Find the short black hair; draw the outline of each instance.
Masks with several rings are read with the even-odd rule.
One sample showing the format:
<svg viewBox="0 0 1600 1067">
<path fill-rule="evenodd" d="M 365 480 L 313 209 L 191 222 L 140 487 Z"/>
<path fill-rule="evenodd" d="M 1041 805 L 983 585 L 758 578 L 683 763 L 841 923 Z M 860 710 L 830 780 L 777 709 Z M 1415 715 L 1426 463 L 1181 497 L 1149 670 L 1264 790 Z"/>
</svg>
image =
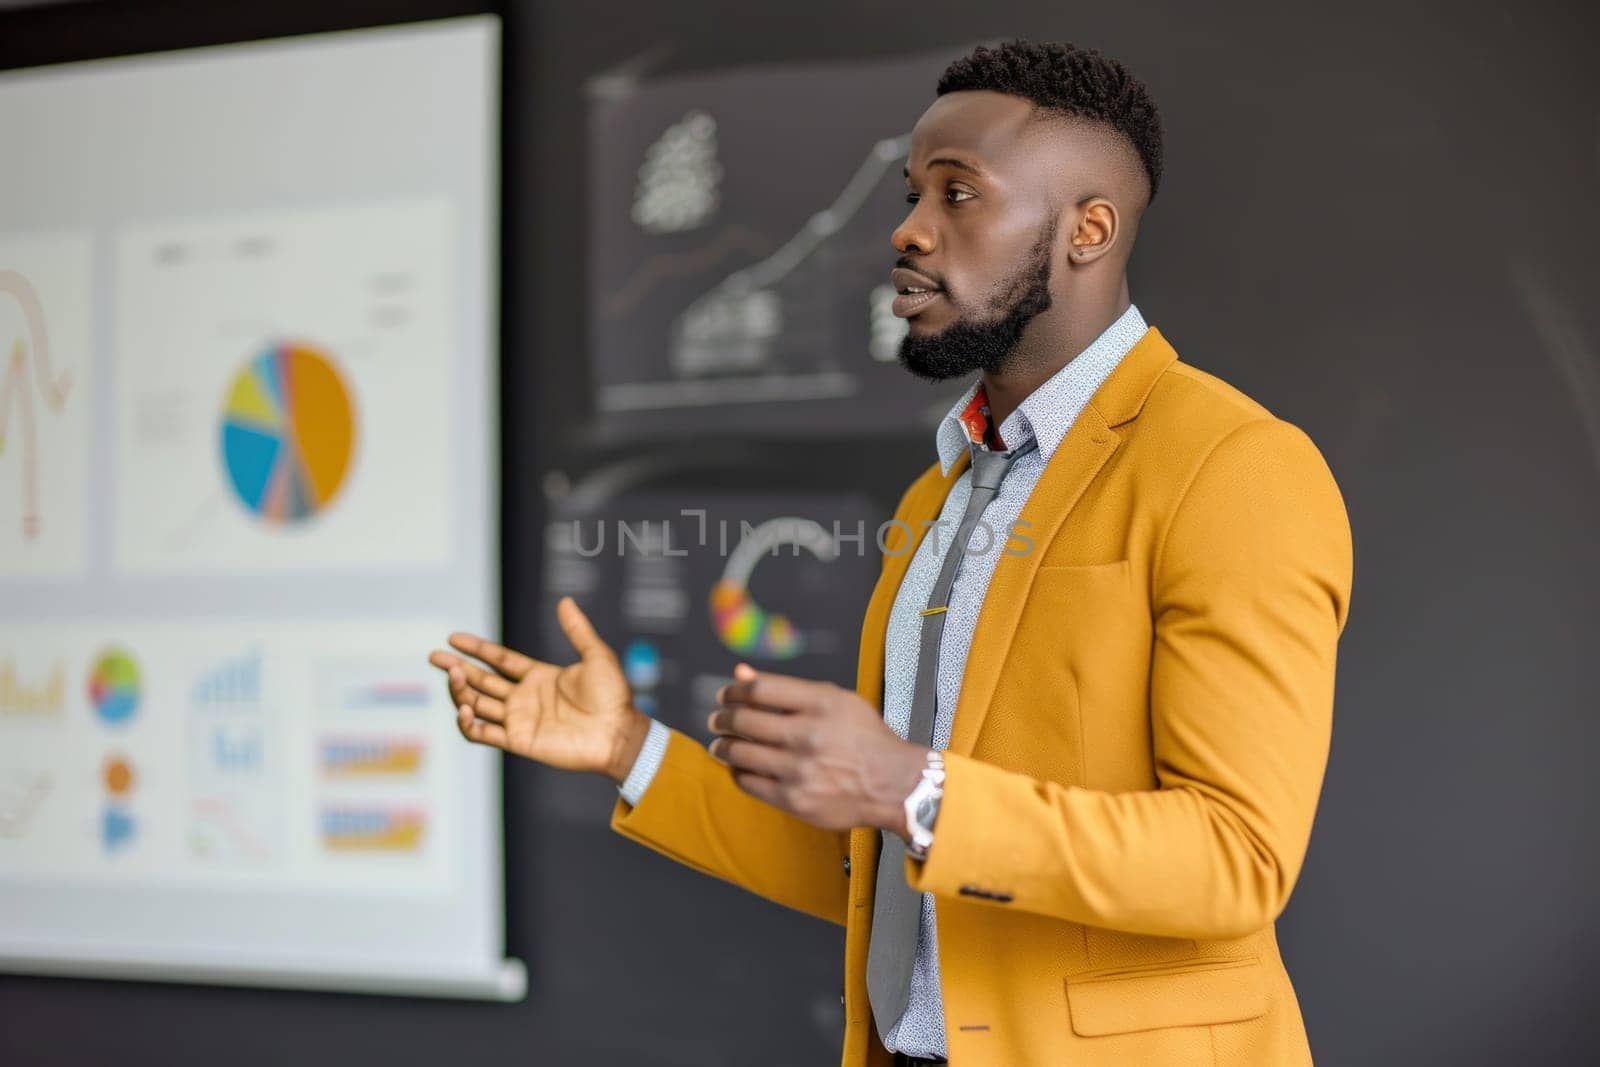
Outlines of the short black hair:
<svg viewBox="0 0 1600 1067">
<path fill-rule="evenodd" d="M 983 45 L 949 65 L 938 80 L 936 96 L 952 92 L 989 90 L 1024 98 L 1041 108 L 1093 120 L 1110 126 L 1129 141 L 1141 159 L 1149 181 L 1151 200 L 1155 196 L 1162 170 L 1162 130 L 1159 112 L 1146 87 L 1119 62 L 1092 48 L 1080 48 L 1070 43 L 1033 43 L 1018 38 L 993 48 Z"/>
</svg>

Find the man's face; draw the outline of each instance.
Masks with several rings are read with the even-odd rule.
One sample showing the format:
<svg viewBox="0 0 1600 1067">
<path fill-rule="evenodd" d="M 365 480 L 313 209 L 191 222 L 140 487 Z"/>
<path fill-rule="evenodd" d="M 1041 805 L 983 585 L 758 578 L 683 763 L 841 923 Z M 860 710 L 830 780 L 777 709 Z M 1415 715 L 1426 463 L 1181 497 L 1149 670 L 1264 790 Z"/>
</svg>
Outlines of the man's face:
<svg viewBox="0 0 1600 1067">
<path fill-rule="evenodd" d="M 993 92 L 959 92 L 938 98 L 914 127 L 906 172 L 910 212 L 891 238 L 900 256 L 892 279 L 898 293 L 894 312 L 908 319 L 909 333 L 900 346 L 900 361 L 919 377 L 940 380 L 1001 368 L 1030 321 L 1050 306 L 1056 218 L 1049 195 L 1048 159 L 1026 127 L 1033 105 L 1019 98 Z M 932 289 L 931 293 L 906 292 L 910 289 Z"/>
</svg>

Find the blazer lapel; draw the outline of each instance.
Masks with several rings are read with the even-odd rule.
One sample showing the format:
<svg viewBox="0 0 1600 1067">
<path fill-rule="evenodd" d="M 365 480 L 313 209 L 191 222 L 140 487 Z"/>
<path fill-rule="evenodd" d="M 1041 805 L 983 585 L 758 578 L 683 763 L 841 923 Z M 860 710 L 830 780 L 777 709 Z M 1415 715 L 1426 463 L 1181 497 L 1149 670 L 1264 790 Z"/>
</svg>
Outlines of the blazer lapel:
<svg viewBox="0 0 1600 1067">
<path fill-rule="evenodd" d="M 996 565 L 974 632 L 952 727 L 950 750 L 964 756 L 972 752 L 998 679 L 1000 667 L 1012 643 L 1021 611 L 1045 550 L 1088 485 L 1117 448 L 1121 438 L 1108 429 L 1098 412 L 1087 405 L 1047 466 L 1019 516 L 1022 532 L 1034 541 L 1031 550 L 1022 555 L 1002 554 Z"/>
<path fill-rule="evenodd" d="M 1177 356 L 1156 328 L 1150 326 L 1081 412 L 1055 452 L 1019 516 L 1024 534 L 1034 539 L 1032 549 L 1025 555 L 1002 554 L 995 568 L 973 635 L 952 728 L 950 751 L 970 756 L 980 733 L 1003 664 L 1013 642 L 1021 611 L 1046 550 L 1088 487 L 1123 441 L 1113 427 L 1133 419 L 1160 374 Z"/>
</svg>

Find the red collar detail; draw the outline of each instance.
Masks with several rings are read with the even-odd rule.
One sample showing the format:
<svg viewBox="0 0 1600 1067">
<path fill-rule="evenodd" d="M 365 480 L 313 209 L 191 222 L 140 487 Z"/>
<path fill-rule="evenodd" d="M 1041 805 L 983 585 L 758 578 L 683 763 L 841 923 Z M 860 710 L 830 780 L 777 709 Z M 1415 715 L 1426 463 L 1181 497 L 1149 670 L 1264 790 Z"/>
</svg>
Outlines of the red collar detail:
<svg viewBox="0 0 1600 1067">
<path fill-rule="evenodd" d="M 981 381 L 977 386 L 974 396 L 959 416 L 961 422 L 971 442 L 986 446 L 991 423 L 988 411 L 988 401 L 985 389 Z M 994 436 L 1001 449 L 1004 448 L 996 427 Z"/>
</svg>

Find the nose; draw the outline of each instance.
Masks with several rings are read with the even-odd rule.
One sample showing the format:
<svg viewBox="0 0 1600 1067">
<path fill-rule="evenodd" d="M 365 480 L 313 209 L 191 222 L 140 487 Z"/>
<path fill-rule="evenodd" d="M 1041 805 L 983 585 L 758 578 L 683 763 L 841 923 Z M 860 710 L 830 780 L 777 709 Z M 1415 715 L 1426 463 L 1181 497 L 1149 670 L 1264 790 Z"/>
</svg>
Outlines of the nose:
<svg viewBox="0 0 1600 1067">
<path fill-rule="evenodd" d="M 911 210 L 903 221 L 892 233 L 891 242 L 896 251 L 903 255 L 916 254 L 927 255 L 934 251 L 936 238 L 933 228 L 929 223 L 927 213 L 922 212 L 920 200 Z"/>
</svg>

